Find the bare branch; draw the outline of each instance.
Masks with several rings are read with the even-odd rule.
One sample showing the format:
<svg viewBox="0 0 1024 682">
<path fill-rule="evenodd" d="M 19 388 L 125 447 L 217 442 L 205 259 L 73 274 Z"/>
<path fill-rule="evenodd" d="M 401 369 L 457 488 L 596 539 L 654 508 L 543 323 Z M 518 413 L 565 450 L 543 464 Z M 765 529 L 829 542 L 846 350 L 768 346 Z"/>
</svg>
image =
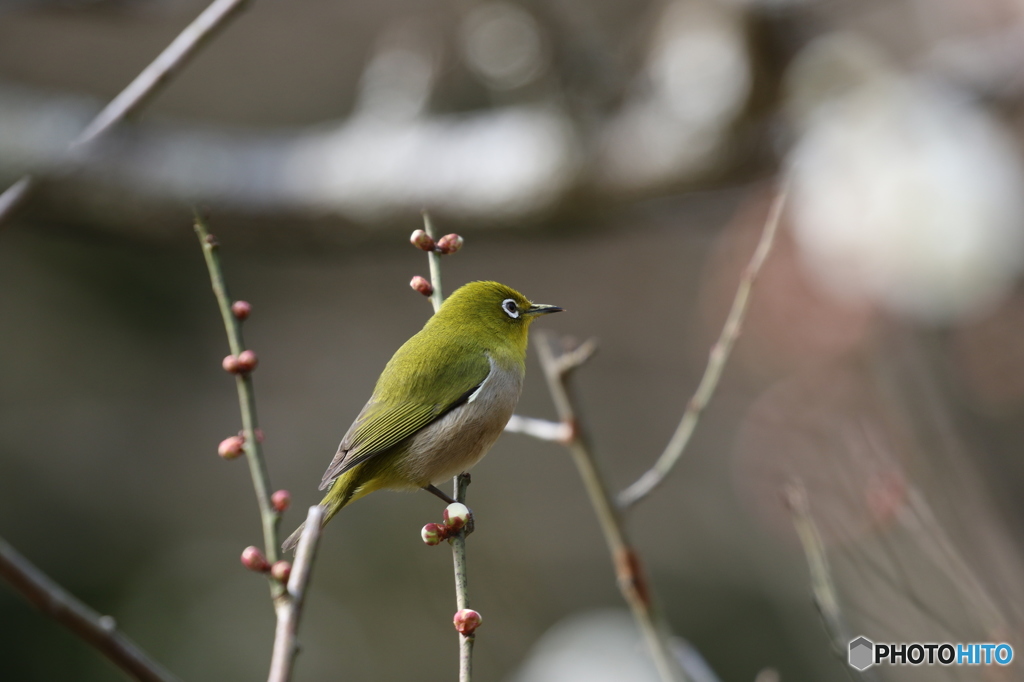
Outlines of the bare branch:
<svg viewBox="0 0 1024 682">
<path fill-rule="evenodd" d="M 276 633 L 268 682 L 289 682 L 299 648 L 296 640 L 298 628 L 307 589 L 322 530 L 324 508 L 316 505 L 310 508 L 296 549 L 295 558 L 288 582 L 286 592 L 277 599 L 277 620 Z"/>
<path fill-rule="evenodd" d="M 188 63 L 201 47 L 221 29 L 245 6 L 248 0 L 215 0 L 190 24 L 120 93 L 103 109 L 69 145 L 68 152 L 75 153 L 107 133 L 112 128 L 142 107 L 168 84 L 175 74 Z M 0 197 L 0 225 L 9 218 L 34 189 L 36 182 L 32 176 L 26 175 L 6 190 Z"/>
<path fill-rule="evenodd" d="M 651 493 L 669 474 L 684 452 L 696 427 L 701 414 L 713 395 L 735 342 L 739 335 L 746 314 L 753 285 L 772 247 L 787 196 L 787 189 L 784 185 L 778 191 L 770 209 L 760 240 L 742 276 L 726 322 L 718 339 L 711 350 L 708 363 L 701 381 L 670 441 L 653 466 L 636 481 L 619 494 L 619 505 L 625 508 L 630 507 Z"/>
<path fill-rule="evenodd" d="M 567 385 L 569 371 L 593 353 L 593 342 L 588 350 L 581 352 L 583 346 L 567 354 L 571 361 L 555 355 L 548 334 L 538 333 L 537 349 L 548 386 L 561 420 L 571 432 L 571 438 L 565 442 L 572 455 L 596 514 L 614 563 L 620 590 L 631 609 L 645 639 L 661 678 L 665 682 L 685 679 L 673 654 L 668 632 L 661 620 L 646 576 L 643 570 L 638 552 L 631 546 L 619 511 L 592 453 L 585 433 L 577 421 L 575 406 Z"/>
<path fill-rule="evenodd" d="M 49 578 L 5 541 L 0 538 L 0 575 L 16 590 L 37 608 L 53 618 L 100 652 L 131 677 L 142 682 L 177 682 L 177 678 L 153 660 L 133 642 L 117 629 L 115 620 L 110 616 L 102 616 L 80 601 Z"/>
<path fill-rule="evenodd" d="M 249 371 L 235 374 L 245 442 L 244 447 L 260 511 L 267 559 L 272 564 L 278 560 L 279 544 L 277 538 L 277 528 L 281 515 L 273 508 L 270 497 L 270 483 L 259 435 L 252 375 Z M 197 214 L 194 226 L 203 250 L 213 289 L 222 317 L 232 355 L 238 357 L 245 348 L 240 323 L 231 310 L 232 302 L 228 293 L 221 266 L 216 239 L 209 232 L 203 220 Z M 270 580 L 272 594 L 275 598 L 283 594 L 283 587 L 278 581 Z"/>
</svg>

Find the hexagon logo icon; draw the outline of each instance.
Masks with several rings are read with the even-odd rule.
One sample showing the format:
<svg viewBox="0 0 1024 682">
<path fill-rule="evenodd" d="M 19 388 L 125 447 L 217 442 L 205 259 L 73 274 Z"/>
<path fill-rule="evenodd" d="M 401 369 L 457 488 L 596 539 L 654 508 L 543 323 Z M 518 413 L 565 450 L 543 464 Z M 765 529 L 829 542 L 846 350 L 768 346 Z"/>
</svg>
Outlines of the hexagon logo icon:
<svg viewBox="0 0 1024 682">
<path fill-rule="evenodd" d="M 861 635 L 849 643 L 849 648 L 848 661 L 850 666 L 860 671 L 862 671 L 873 665 L 873 653 L 874 643 Z"/>
</svg>

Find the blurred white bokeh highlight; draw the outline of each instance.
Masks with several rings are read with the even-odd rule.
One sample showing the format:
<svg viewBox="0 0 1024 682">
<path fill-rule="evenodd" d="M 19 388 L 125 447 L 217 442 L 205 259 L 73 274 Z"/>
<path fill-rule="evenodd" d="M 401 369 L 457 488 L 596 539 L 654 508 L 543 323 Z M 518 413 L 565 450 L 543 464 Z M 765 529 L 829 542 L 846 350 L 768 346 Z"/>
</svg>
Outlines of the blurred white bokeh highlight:
<svg viewBox="0 0 1024 682">
<path fill-rule="evenodd" d="M 603 180 L 610 185 L 626 189 L 637 189 L 685 177 L 704 167 L 719 149 L 725 135 L 746 102 L 751 87 L 751 74 L 741 15 L 724 5 L 694 0 L 667 3 L 657 28 L 647 62 L 624 109 L 605 131 Z"/>
<path fill-rule="evenodd" d="M 489 2 L 473 7 L 466 16 L 460 28 L 460 39 L 463 55 L 469 67 L 491 87 L 504 90 L 523 86 L 534 80 L 543 72 L 545 65 L 543 45 L 538 25 L 529 13 L 515 5 L 503 2 Z"/>
<path fill-rule="evenodd" d="M 843 298 L 867 299 L 894 312 L 923 320 L 941 321 L 984 312 L 1007 292 L 1024 261 L 1024 204 L 1021 197 L 1023 175 L 1013 139 L 993 117 L 956 90 L 936 82 L 891 71 L 864 46 L 841 37 L 810 47 L 791 69 L 792 99 L 802 132 L 790 159 L 793 178 L 793 228 L 807 267 L 826 290 Z"/>
</svg>

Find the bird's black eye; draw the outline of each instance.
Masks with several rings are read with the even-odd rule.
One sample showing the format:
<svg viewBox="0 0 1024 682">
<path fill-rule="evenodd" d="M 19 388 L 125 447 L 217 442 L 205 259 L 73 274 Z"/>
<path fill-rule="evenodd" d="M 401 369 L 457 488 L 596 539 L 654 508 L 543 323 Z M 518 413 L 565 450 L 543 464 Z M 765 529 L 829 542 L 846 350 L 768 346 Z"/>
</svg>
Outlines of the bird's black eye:
<svg viewBox="0 0 1024 682">
<path fill-rule="evenodd" d="M 519 317 L 520 314 L 518 306 L 514 299 L 505 299 L 501 305 L 503 311 L 510 317 L 514 319 Z"/>
</svg>

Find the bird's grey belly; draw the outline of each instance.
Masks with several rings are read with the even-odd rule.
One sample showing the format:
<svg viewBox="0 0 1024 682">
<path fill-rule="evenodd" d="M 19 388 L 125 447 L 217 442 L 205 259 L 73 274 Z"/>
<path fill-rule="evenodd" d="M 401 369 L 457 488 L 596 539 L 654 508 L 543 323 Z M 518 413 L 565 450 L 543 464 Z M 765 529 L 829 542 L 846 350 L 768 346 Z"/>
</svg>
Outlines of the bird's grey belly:
<svg viewBox="0 0 1024 682">
<path fill-rule="evenodd" d="M 516 407 L 522 387 L 522 375 L 519 371 L 499 369 L 492 361 L 492 370 L 484 384 L 472 400 L 460 406 L 415 435 L 410 442 L 408 455 L 403 461 L 406 477 L 420 485 L 437 483 L 468 470 L 482 458 L 500 435 Z"/>
</svg>

